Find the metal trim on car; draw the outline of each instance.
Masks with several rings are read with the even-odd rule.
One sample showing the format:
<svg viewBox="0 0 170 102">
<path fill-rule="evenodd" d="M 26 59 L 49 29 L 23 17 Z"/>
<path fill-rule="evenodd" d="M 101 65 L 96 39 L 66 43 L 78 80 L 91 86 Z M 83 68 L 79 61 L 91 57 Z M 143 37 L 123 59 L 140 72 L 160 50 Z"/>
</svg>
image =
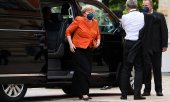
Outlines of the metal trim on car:
<svg viewBox="0 0 170 102">
<path fill-rule="evenodd" d="M 103 76 L 111 74 L 112 73 L 91 73 L 91 75 L 97 76 L 101 76 L 102 75 Z"/>
<path fill-rule="evenodd" d="M 4 31 L 15 32 L 45 32 L 45 30 L 30 30 L 18 29 L 0 29 L 0 31 Z"/>
<path fill-rule="evenodd" d="M 36 77 L 39 76 L 37 77 L 47 76 L 45 74 L 41 74 L 37 73 L 38 74 L 0 74 L 0 77 Z"/>
</svg>

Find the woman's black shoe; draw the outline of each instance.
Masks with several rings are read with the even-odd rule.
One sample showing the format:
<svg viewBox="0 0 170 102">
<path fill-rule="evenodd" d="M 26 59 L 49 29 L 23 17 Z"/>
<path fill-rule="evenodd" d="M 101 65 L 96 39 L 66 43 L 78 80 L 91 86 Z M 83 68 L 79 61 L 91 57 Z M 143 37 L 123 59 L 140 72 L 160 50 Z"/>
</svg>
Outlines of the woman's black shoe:
<svg viewBox="0 0 170 102">
<path fill-rule="evenodd" d="M 79 96 L 79 99 L 82 99 L 83 97 L 84 96 Z"/>
<path fill-rule="evenodd" d="M 92 98 L 88 96 L 88 97 L 79 96 L 79 99 L 86 101 L 88 101 L 89 99 L 93 99 Z"/>
<path fill-rule="evenodd" d="M 120 98 L 120 99 L 125 100 L 127 100 L 127 95 L 122 95 Z"/>
</svg>

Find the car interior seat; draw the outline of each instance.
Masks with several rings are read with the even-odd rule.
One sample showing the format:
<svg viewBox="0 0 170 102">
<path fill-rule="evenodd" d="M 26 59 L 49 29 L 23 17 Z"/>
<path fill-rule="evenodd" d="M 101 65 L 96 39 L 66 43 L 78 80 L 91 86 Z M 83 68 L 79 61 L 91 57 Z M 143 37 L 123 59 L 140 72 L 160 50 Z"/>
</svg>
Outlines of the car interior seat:
<svg viewBox="0 0 170 102">
<path fill-rule="evenodd" d="M 49 16 L 51 16 L 51 21 L 53 22 L 53 26 L 50 27 L 53 27 L 49 30 L 46 30 L 47 34 L 47 39 L 48 55 L 48 65 L 47 78 L 48 80 L 55 79 L 58 75 L 62 74 L 61 70 L 62 72 L 61 60 L 64 54 L 65 46 L 65 32 L 67 24 L 66 20 L 64 20 L 62 15 L 60 14 L 62 13 L 53 13 Z"/>
<path fill-rule="evenodd" d="M 63 15 L 64 19 L 67 20 L 68 24 L 71 24 L 72 20 L 73 19 L 68 17 L 70 16 L 69 13 L 70 5 L 68 3 L 64 3 L 62 6 L 61 11 L 61 15 Z"/>
<path fill-rule="evenodd" d="M 51 58 L 57 58 L 62 57 L 64 53 L 63 54 L 64 50 L 64 46 L 63 41 L 65 37 L 66 22 L 63 20 L 63 16 L 59 13 L 52 13 L 51 15 L 51 19 L 53 23 L 52 29 L 51 30 L 47 30 L 47 38 L 48 44 L 47 42 L 48 50 L 48 57 Z"/>
</svg>

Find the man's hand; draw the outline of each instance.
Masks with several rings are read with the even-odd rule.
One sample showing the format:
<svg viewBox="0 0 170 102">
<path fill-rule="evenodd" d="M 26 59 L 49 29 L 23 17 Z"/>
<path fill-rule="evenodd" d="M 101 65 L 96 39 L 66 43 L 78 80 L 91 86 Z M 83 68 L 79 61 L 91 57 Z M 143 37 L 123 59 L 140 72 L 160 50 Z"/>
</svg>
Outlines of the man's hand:
<svg viewBox="0 0 170 102">
<path fill-rule="evenodd" d="M 163 52 L 167 51 L 167 47 L 163 47 L 162 49 L 162 53 Z"/>
</svg>

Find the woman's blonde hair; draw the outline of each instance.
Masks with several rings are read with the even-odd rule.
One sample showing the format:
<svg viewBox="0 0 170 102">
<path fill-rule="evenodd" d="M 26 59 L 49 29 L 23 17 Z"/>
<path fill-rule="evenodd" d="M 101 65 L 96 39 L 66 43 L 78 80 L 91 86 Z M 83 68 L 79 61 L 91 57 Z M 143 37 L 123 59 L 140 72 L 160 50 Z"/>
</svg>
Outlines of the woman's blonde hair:
<svg viewBox="0 0 170 102">
<path fill-rule="evenodd" d="M 86 11 L 90 11 L 94 12 L 94 10 L 92 6 L 90 5 L 85 5 L 87 6 L 83 6 L 81 10 L 82 13 L 85 13 Z"/>
</svg>

